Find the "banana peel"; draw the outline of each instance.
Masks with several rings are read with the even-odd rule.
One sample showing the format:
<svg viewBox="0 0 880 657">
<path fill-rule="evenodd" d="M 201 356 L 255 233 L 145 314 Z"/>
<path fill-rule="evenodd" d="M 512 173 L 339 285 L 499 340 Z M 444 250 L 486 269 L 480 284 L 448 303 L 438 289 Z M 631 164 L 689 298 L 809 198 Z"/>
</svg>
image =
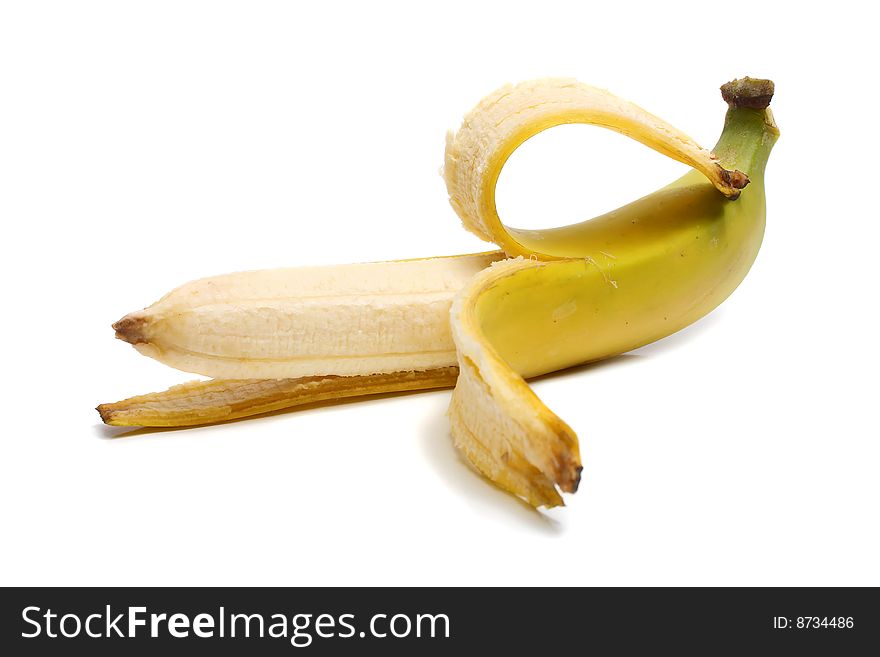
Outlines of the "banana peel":
<svg viewBox="0 0 880 657">
<path fill-rule="evenodd" d="M 458 367 L 453 366 L 419 371 L 409 371 L 360 376 L 317 376 L 286 379 L 219 379 L 191 382 L 174 386 L 166 391 L 133 397 L 119 402 L 99 405 L 97 409 L 104 423 L 114 426 L 143 427 L 183 427 L 219 423 L 290 408 L 323 402 L 429 389 L 453 387 L 458 375 Z"/>
</svg>

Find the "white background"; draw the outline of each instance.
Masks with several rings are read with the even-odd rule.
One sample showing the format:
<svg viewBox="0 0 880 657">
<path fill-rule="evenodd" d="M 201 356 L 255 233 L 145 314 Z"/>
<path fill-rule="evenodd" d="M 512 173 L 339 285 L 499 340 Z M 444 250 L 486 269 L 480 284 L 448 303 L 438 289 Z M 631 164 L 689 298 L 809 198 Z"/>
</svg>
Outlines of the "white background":
<svg viewBox="0 0 880 657">
<path fill-rule="evenodd" d="M 877 118 L 875 22 L 853 5 L 762 3 L 552 3 L 7 2 L 0 13 L 0 219 L 2 223 L 2 455 L 0 459 L 0 584 L 216 585 L 452 584 L 605 585 L 880 585 L 877 300 Z M 340 405 L 211 427 L 129 435 L 101 426 L 93 406 L 193 379 L 141 356 L 113 337 L 109 323 L 192 278 L 235 270 L 452 254 L 488 248 L 459 227 L 439 175 L 445 135 L 480 98 L 503 83 L 544 76 L 572 76 L 630 98 L 711 147 L 725 111 L 717 86 L 742 75 L 774 78 L 778 87 L 773 106 L 782 135 L 768 167 L 768 227 L 763 250 L 744 284 L 717 312 L 680 334 L 605 364 L 558 374 L 535 383 L 538 394 L 580 434 L 585 469 L 580 491 L 552 513 L 534 512 L 472 474 L 452 449 L 446 422 L 447 391 Z M 500 183 L 499 206 L 508 224 L 536 227 L 581 220 L 663 185 L 684 171 L 681 166 L 617 135 L 572 125 L 539 135 L 514 155 Z"/>
</svg>

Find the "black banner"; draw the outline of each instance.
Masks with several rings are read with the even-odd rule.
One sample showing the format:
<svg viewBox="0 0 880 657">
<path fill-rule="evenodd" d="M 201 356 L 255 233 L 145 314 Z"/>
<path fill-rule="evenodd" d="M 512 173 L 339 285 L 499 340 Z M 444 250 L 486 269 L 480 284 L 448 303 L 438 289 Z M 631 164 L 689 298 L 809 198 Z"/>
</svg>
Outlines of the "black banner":
<svg viewBox="0 0 880 657">
<path fill-rule="evenodd" d="M 24 588 L 2 590 L 0 647 L 5 655 L 59 655 L 82 650 L 91 655 L 148 654 L 174 655 L 211 654 L 281 655 L 303 653 L 317 655 L 373 654 L 394 655 L 448 655 L 460 649 L 489 649 L 494 654 L 546 654 L 602 648 L 612 654 L 641 654 L 652 645 L 666 653 L 711 655 L 741 650 L 743 654 L 859 654 L 880 649 L 880 602 L 876 589 L 800 588 L 549 589 L 545 588 L 409 589 L 373 588 L 180 588 Z"/>
</svg>

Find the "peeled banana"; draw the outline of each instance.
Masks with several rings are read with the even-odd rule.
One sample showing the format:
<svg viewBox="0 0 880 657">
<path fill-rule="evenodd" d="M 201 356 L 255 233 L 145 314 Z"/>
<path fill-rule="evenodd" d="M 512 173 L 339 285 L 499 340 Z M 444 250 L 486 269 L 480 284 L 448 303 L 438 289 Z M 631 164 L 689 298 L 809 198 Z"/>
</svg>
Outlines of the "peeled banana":
<svg viewBox="0 0 880 657">
<path fill-rule="evenodd" d="M 607 92 L 570 80 L 540 80 L 502 88 L 482 101 L 447 140 L 444 174 L 451 203 L 465 228 L 504 251 L 419 260 L 248 272 L 205 279 L 181 286 L 147 309 L 127 315 L 115 324 L 116 335 L 143 353 L 174 367 L 217 378 L 98 407 L 105 423 L 128 426 L 183 426 L 227 420 L 316 401 L 455 384 L 449 412 L 453 441 L 469 462 L 492 482 L 537 507 L 563 505 L 561 493 L 577 491 L 581 466 L 576 433 L 540 401 L 524 381 L 529 377 L 618 354 L 667 336 L 710 312 L 738 286 L 756 257 L 765 228 L 764 169 L 778 132 L 768 106 L 774 90 L 771 81 L 743 78 L 721 87 L 729 106 L 721 138 L 712 152 L 701 148 L 687 136 L 646 111 Z M 587 123 L 615 130 L 694 168 L 685 176 L 652 194 L 588 222 L 544 230 L 511 229 L 503 224 L 495 209 L 495 185 L 506 160 L 519 145 L 542 130 L 565 123 Z"/>
<path fill-rule="evenodd" d="M 218 378 L 285 378 L 324 375 L 361 375 L 448 367 L 457 364 L 448 317 L 452 298 L 471 277 L 504 255 L 500 252 L 402 261 L 242 272 L 198 280 L 177 288 L 149 308 L 127 315 L 113 325 L 117 337 L 131 343 L 142 353 L 178 369 Z"/>
</svg>

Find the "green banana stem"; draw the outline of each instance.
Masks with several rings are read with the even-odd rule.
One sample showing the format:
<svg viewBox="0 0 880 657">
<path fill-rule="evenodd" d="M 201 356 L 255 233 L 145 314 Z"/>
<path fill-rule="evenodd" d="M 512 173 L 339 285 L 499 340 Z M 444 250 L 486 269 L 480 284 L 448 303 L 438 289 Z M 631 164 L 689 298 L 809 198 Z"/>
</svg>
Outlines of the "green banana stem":
<svg viewBox="0 0 880 657">
<path fill-rule="evenodd" d="M 771 151 L 780 134 L 769 106 L 773 93 L 773 83 L 769 81 L 746 78 L 722 86 L 722 95 L 730 106 L 725 118 L 724 129 L 713 151 L 725 168 L 740 169 L 748 173 L 751 183 L 763 187 L 765 169 Z M 764 196 L 760 193 L 751 195 Z"/>
</svg>

